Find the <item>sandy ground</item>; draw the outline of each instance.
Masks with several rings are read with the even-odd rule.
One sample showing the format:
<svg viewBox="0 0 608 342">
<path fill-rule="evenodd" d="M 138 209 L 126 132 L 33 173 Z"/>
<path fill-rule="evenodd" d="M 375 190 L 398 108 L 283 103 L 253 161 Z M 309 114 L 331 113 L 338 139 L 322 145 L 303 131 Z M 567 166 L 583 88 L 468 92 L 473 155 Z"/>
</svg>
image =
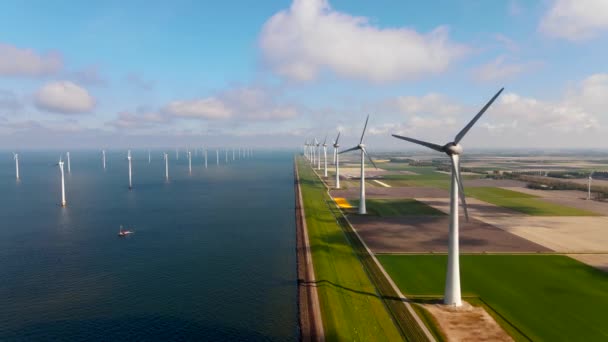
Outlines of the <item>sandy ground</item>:
<svg viewBox="0 0 608 342">
<path fill-rule="evenodd" d="M 360 178 L 360 167 L 355 168 L 340 168 L 340 176 L 347 178 Z M 370 166 L 366 165 L 365 174 L 366 178 L 371 178 L 381 176 L 390 172 L 382 169 L 376 169 Z"/>
<path fill-rule="evenodd" d="M 375 253 L 447 253 L 449 222 L 449 216 L 423 216 L 385 217 L 350 215 L 349 219 L 359 234 L 371 250 Z M 549 249 L 481 221 L 473 219 L 467 222 L 462 219 L 460 229 L 460 246 L 461 252 L 468 253 L 500 252 L 532 253 L 541 252 L 549 252 Z"/>
<path fill-rule="evenodd" d="M 458 308 L 437 304 L 425 304 L 424 306 L 436 319 L 441 329 L 448 337 L 448 341 L 514 341 L 487 312 L 482 307 L 475 307 L 463 301 L 463 306 Z"/>
<path fill-rule="evenodd" d="M 590 265 L 598 269 L 608 272 L 608 254 L 567 254 L 571 257 L 586 264 Z"/>
<path fill-rule="evenodd" d="M 608 202 L 602 202 L 586 200 L 587 193 L 583 191 L 567 190 L 540 190 L 524 188 L 515 188 L 505 187 L 505 189 L 517 191 L 541 197 L 544 201 L 590 211 L 602 215 L 608 215 Z"/>
<path fill-rule="evenodd" d="M 542 216 L 530 216 L 514 212 L 508 209 L 470 198 L 468 200 L 470 216 L 541 245 L 561 253 L 608 253 L 608 217 L 586 217 L 582 216 L 572 217 Z M 445 198 L 415 198 L 418 200 L 446 213 L 449 213 L 449 200 Z"/>
</svg>

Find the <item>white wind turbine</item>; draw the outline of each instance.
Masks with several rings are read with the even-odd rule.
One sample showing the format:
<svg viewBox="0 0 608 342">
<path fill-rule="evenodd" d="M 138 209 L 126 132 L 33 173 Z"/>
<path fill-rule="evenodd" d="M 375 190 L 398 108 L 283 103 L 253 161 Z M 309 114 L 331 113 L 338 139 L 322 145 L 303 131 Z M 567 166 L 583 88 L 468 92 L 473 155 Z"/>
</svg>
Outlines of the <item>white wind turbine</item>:
<svg viewBox="0 0 608 342">
<path fill-rule="evenodd" d="M 317 159 L 317 170 L 320 170 L 321 168 L 321 143 L 320 141 L 316 141 Z"/>
<path fill-rule="evenodd" d="M 67 165 L 68 173 L 71 173 L 71 169 L 70 156 L 70 152 L 65 153 L 67 154 Z"/>
<path fill-rule="evenodd" d="M 175 150 L 176 156 L 176 160 L 179 160 L 179 150 L 177 147 Z"/>
<path fill-rule="evenodd" d="M 316 154 L 315 152 L 316 148 L 317 140 L 315 137 L 311 144 L 312 158 L 312 164 L 313 170 L 316 160 Z"/>
<path fill-rule="evenodd" d="M 207 149 L 204 149 L 204 153 L 205 167 L 206 169 L 208 166 L 207 153 Z"/>
<path fill-rule="evenodd" d="M 64 163 L 62 160 L 61 156 L 60 155 L 59 161 L 57 165 L 59 166 L 61 175 L 61 206 L 64 207 L 66 206 L 65 185 L 64 168 Z"/>
<path fill-rule="evenodd" d="M 189 174 L 193 173 L 192 172 L 192 155 L 191 151 L 189 151 L 187 152 L 189 164 Z"/>
<path fill-rule="evenodd" d="M 152 163 L 151 162 L 151 153 L 149 149 L 148 151 L 148 164 Z"/>
<path fill-rule="evenodd" d="M 168 153 L 163 153 L 165 164 L 165 178 L 167 182 L 169 179 L 169 171 L 168 162 L 169 156 L 168 158 Z"/>
<path fill-rule="evenodd" d="M 225 163 L 228 164 L 228 149 L 225 149 Z"/>
<path fill-rule="evenodd" d="M 365 187 L 365 158 L 366 156 L 375 168 L 377 169 L 376 165 L 368 154 L 363 143 L 363 140 L 369 118 L 368 114 L 362 133 L 359 144 L 356 146 L 341 152 L 340 154 L 355 150 L 360 150 L 361 155 L 360 162 L 361 163 L 360 168 L 361 172 L 360 181 L 360 197 L 358 213 L 362 215 L 367 214 L 366 210 Z"/>
<path fill-rule="evenodd" d="M 339 148 L 339 141 L 340 133 L 339 131 L 336 139 L 333 145 L 334 149 L 335 162 L 336 176 L 336 189 L 340 189 L 339 167 L 339 152 L 338 154 Z"/>
<path fill-rule="evenodd" d="M 20 180 L 19 163 L 19 157 L 18 153 L 13 153 L 15 162 L 16 172 L 16 180 L 18 181 Z"/>
<path fill-rule="evenodd" d="M 216 149 L 216 163 L 219 167 L 219 149 Z"/>
<path fill-rule="evenodd" d="M 104 150 L 102 150 L 102 164 L 104 171 L 106 168 L 106 151 Z"/>
<path fill-rule="evenodd" d="M 323 146 L 324 156 L 324 177 L 327 178 L 327 142 L 327 134 L 325 138 L 325 139 L 322 146 Z"/>
<path fill-rule="evenodd" d="M 455 306 L 462 306 L 460 282 L 459 259 L 459 214 L 458 199 L 461 199 L 466 219 L 468 220 L 468 213 L 460 170 L 460 163 L 459 158 L 463 151 L 462 147 L 459 143 L 470 129 L 492 104 L 505 88 L 501 88 L 494 96 L 479 112 L 456 136 L 453 142 L 449 142 L 443 146 L 419 140 L 393 134 L 394 137 L 427 147 L 439 152 L 445 153 L 450 157 L 452 169 L 451 176 L 450 217 L 448 256 L 448 261 L 444 299 L 444 304 Z"/>
<path fill-rule="evenodd" d="M 131 152 L 132 151 L 128 150 L 127 158 L 128 162 L 128 167 L 129 185 L 129 190 L 133 189 L 132 188 L 132 159 Z"/>
<path fill-rule="evenodd" d="M 592 176 L 594 172 L 593 171 L 589 174 L 588 179 L 588 193 L 587 200 L 591 200 L 591 190 Z"/>
</svg>

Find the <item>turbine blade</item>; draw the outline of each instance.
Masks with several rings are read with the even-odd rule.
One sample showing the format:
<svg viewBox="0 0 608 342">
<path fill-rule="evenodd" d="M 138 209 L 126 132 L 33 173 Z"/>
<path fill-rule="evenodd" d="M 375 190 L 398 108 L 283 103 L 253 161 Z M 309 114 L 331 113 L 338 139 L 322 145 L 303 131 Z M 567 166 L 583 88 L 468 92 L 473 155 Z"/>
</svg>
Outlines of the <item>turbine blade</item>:
<svg viewBox="0 0 608 342">
<path fill-rule="evenodd" d="M 327 135 L 326 135 L 324 140 L 323 145 L 326 145 L 327 139 Z"/>
<path fill-rule="evenodd" d="M 338 153 L 341 154 L 352 151 L 360 149 L 359 146 L 356 146 L 349 149 L 345 150 L 344 150 Z"/>
<path fill-rule="evenodd" d="M 366 129 L 368 122 L 369 118 L 369 114 L 366 119 L 365 126 L 364 124 L 364 129 L 363 129 L 360 141 L 359 145 L 360 144 L 361 144 L 363 140 Z"/>
<path fill-rule="evenodd" d="M 465 216 L 467 223 L 469 220 L 468 211 L 468 207 L 466 201 L 466 197 L 465 195 L 460 172 L 460 165 L 456 166 L 453 157 L 451 157 L 452 171 L 455 175 L 456 182 L 459 189 L 459 196 L 462 203 L 460 204 L 462 205 L 464 210 Z"/>
<path fill-rule="evenodd" d="M 478 120 L 492 104 L 496 99 L 502 92 L 505 88 L 501 88 L 492 98 L 480 111 L 469 123 L 469 124 L 462 129 L 456 136 L 454 141 L 457 145 L 470 129 Z"/>
<path fill-rule="evenodd" d="M 341 132 L 339 131 L 336 139 L 335 144 L 339 144 L 338 143 L 340 136 Z"/>
<path fill-rule="evenodd" d="M 369 154 L 367 153 L 366 149 L 363 149 L 364 154 L 366 155 L 368 159 L 375 168 L 378 169 L 376 165 Z"/>
<path fill-rule="evenodd" d="M 439 145 L 428 142 L 423 141 L 411 138 L 398 135 L 394 134 L 392 134 L 393 137 L 411 142 L 417 144 L 427 147 L 439 152 L 444 152 L 443 147 Z"/>
</svg>

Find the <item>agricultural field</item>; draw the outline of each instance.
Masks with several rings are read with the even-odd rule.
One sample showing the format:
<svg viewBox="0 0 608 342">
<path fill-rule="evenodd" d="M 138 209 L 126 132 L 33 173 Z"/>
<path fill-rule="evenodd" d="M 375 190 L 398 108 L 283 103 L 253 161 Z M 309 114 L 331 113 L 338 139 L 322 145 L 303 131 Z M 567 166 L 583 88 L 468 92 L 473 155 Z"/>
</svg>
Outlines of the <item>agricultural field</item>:
<svg viewBox="0 0 608 342">
<path fill-rule="evenodd" d="M 521 192 L 499 188 L 491 187 L 470 187 L 465 189 L 466 195 L 492 204 L 514 210 L 526 214 L 536 216 L 597 216 L 598 214 L 594 212 L 544 201 L 539 197 L 529 194 Z"/>
<path fill-rule="evenodd" d="M 369 215 L 385 217 L 400 216 L 443 216 L 444 214 L 438 210 L 414 199 L 366 199 L 366 207 Z M 351 200 L 356 208 L 359 204 L 359 200 Z"/>
<path fill-rule="evenodd" d="M 608 339 L 608 326 L 606 322 L 606 307 L 608 307 L 608 274 L 565 256 L 555 255 L 461 255 L 461 268 L 463 296 L 473 304 L 483 305 L 516 340 L 573 341 L 599 341 Z M 446 255 L 379 255 L 378 258 L 397 285 L 406 296 L 420 300 L 442 297 L 445 280 Z"/>
</svg>

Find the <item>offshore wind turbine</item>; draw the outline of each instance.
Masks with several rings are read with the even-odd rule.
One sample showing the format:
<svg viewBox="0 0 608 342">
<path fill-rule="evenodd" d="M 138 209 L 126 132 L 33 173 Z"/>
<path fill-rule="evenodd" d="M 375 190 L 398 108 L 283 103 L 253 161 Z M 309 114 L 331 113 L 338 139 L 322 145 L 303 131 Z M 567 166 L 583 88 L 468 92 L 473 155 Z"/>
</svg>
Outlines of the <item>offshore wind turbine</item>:
<svg viewBox="0 0 608 342">
<path fill-rule="evenodd" d="M 463 151 L 462 147 L 459 143 L 471 128 L 492 104 L 505 88 L 501 88 L 491 99 L 476 115 L 455 137 L 454 141 L 448 143 L 443 146 L 428 142 L 393 134 L 394 137 L 427 147 L 438 152 L 446 153 L 451 158 L 451 170 L 450 219 L 449 233 L 448 260 L 444 299 L 444 304 L 455 306 L 462 306 L 460 279 L 459 256 L 459 209 L 458 202 L 459 196 L 462 203 L 466 219 L 468 220 L 468 213 L 461 175 L 459 158 Z"/>
<path fill-rule="evenodd" d="M 68 152 L 66 153 L 67 157 L 67 165 L 68 173 L 72 174 L 71 173 L 71 169 L 70 156 L 70 152 Z"/>
<path fill-rule="evenodd" d="M 219 149 L 216 149 L 216 163 L 219 167 Z"/>
<path fill-rule="evenodd" d="M 228 164 L 228 149 L 225 149 L 225 163 Z"/>
<path fill-rule="evenodd" d="M 104 171 L 106 168 L 106 151 L 104 150 L 100 151 L 102 152 L 102 164 Z"/>
<path fill-rule="evenodd" d="M 16 174 L 16 180 L 18 181 L 20 180 L 19 163 L 19 157 L 18 153 L 13 153 L 15 162 Z"/>
<path fill-rule="evenodd" d="M 149 149 L 148 151 L 148 164 L 152 163 L 151 162 L 151 153 Z"/>
<path fill-rule="evenodd" d="M 339 152 L 338 154 L 339 148 L 339 141 L 340 133 L 339 131 L 336 139 L 333 145 L 334 149 L 335 160 L 336 180 L 336 189 L 340 189 L 340 185 L 339 168 Z"/>
<path fill-rule="evenodd" d="M 208 166 L 207 153 L 207 149 L 204 149 L 204 154 L 205 168 L 209 167 Z"/>
<path fill-rule="evenodd" d="M 177 147 L 175 150 L 176 156 L 176 160 L 179 160 L 179 150 Z"/>
<path fill-rule="evenodd" d="M 61 206 L 64 207 L 66 206 L 65 185 L 64 168 L 64 163 L 62 160 L 61 156 L 60 155 L 59 161 L 57 165 L 58 165 L 60 169 L 61 179 Z"/>
<path fill-rule="evenodd" d="M 359 144 L 356 146 L 339 153 L 344 153 L 355 150 L 360 150 L 361 157 L 360 158 L 360 174 L 361 172 L 360 181 L 360 198 L 358 212 L 361 215 L 367 214 L 366 209 L 365 186 L 365 158 L 366 156 L 375 168 L 377 169 L 375 164 L 367 152 L 363 143 L 363 140 L 369 118 L 368 114 L 362 133 Z"/>
<path fill-rule="evenodd" d="M 168 162 L 169 156 L 168 158 L 168 153 L 164 152 L 166 153 L 163 153 L 165 164 L 165 178 L 167 182 L 169 179 L 169 173 Z"/>
<path fill-rule="evenodd" d="M 327 142 L 327 134 L 325 138 L 325 139 L 322 146 L 323 146 L 324 156 L 324 177 L 327 178 Z"/>
<path fill-rule="evenodd" d="M 128 162 L 128 166 L 129 184 L 129 190 L 133 189 L 132 188 L 132 159 L 131 152 L 132 151 L 128 150 L 127 158 Z"/>
<path fill-rule="evenodd" d="M 191 151 L 189 151 L 187 152 L 189 164 L 189 174 L 193 173 L 192 172 L 192 155 Z"/>
</svg>

